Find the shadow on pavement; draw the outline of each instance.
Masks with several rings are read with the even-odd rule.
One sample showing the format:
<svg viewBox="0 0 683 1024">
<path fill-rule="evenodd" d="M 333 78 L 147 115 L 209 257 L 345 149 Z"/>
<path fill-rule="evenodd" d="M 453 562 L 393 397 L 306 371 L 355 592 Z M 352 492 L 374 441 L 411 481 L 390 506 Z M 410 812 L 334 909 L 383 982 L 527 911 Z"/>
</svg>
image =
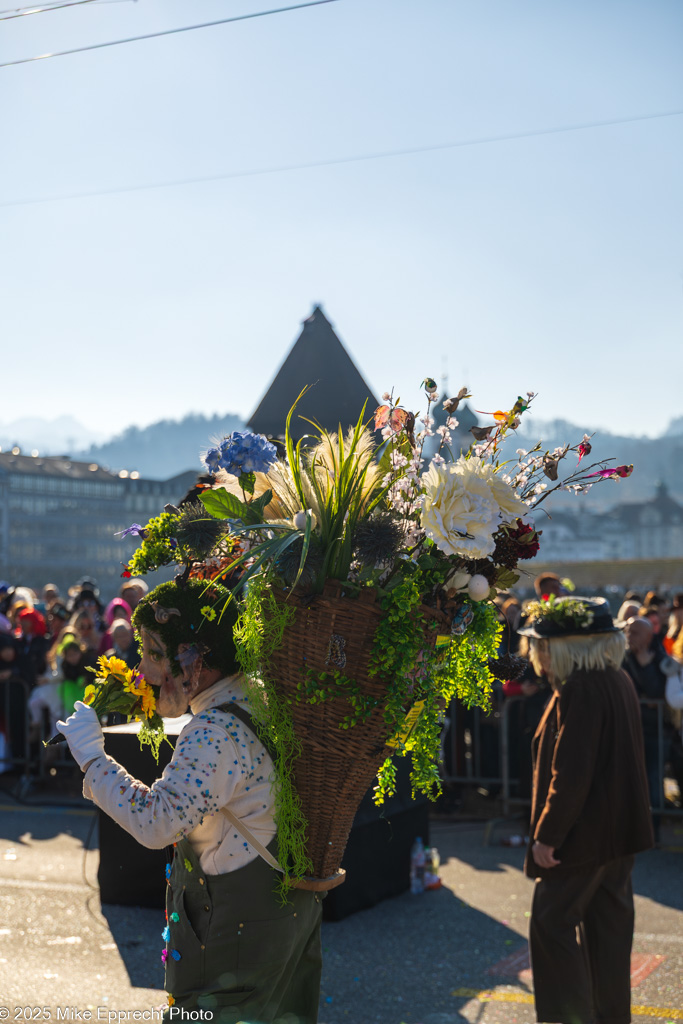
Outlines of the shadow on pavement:
<svg viewBox="0 0 683 1024">
<path fill-rule="evenodd" d="M 681 884 L 681 874 L 683 870 L 683 857 L 681 851 L 670 851 L 663 848 L 642 853 L 636 857 L 633 879 L 634 893 L 676 910 L 683 910 L 683 884 Z M 667 828 L 662 828 L 662 846 L 667 847 Z"/>
<path fill-rule="evenodd" d="M 108 925 L 114 942 L 122 959 L 132 986 L 136 988 L 156 988 L 163 989 L 164 971 L 161 959 L 161 950 L 166 947 L 161 935 L 165 924 L 165 916 L 163 910 L 152 910 L 143 908 L 101 904 L 101 913 Z"/>
<path fill-rule="evenodd" d="M 326 922 L 323 926 L 323 979 L 320 1018 L 321 1024 L 344 1024 L 350 1020 L 378 1024 L 452 1024 L 469 1019 L 459 1012 L 472 1000 L 473 992 L 503 983 L 514 984 L 528 993 L 530 987 L 513 976 L 495 976 L 488 971 L 518 949 L 523 942 L 517 932 L 458 898 L 449 888 L 443 888 L 417 896 L 404 894 L 338 922 Z"/>
</svg>

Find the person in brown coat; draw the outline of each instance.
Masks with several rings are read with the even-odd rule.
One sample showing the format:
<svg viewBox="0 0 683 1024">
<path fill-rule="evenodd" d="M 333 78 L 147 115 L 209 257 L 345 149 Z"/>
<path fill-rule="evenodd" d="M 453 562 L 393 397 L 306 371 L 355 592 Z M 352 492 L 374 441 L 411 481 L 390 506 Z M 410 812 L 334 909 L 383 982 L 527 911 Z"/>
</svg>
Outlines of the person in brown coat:
<svg viewBox="0 0 683 1024">
<path fill-rule="evenodd" d="M 527 627 L 520 632 L 531 638 L 530 656 L 537 673 L 546 672 L 554 691 L 533 739 L 533 782 L 530 839 L 525 866 L 526 875 L 536 880 L 530 923 L 530 949 L 537 1019 L 548 1024 L 628 1024 L 630 1020 L 630 959 L 634 920 L 631 874 L 635 854 L 653 845 L 639 706 L 633 683 L 621 667 L 625 645 L 604 601 L 572 597 L 553 597 L 533 605 Z"/>
</svg>

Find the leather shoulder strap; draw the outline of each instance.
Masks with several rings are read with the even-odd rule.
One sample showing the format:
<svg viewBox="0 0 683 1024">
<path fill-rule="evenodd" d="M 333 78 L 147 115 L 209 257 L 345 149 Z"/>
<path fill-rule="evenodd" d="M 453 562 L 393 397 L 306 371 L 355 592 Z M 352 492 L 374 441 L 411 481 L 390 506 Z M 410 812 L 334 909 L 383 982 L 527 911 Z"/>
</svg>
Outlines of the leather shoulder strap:
<svg viewBox="0 0 683 1024">
<path fill-rule="evenodd" d="M 277 860 L 268 850 L 253 834 L 244 823 L 226 807 L 222 807 L 221 812 L 243 837 L 273 869 L 283 874 L 285 873 Z M 271 746 L 257 731 L 253 718 L 246 709 L 236 703 L 230 702 L 215 707 L 213 710 L 231 714 L 249 728 L 259 739 L 273 760 L 275 760 L 274 751 Z"/>
<path fill-rule="evenodd" d="M 275 870 L 283 874 L 284 872 L 278 861 L 259 840 L 255 837 L 242 820 L 238 818 L 226 807 L 222 807 L 221 812 L 227 819 L 240 833 L 243 837 L 269 865 Z"/>
</svg>

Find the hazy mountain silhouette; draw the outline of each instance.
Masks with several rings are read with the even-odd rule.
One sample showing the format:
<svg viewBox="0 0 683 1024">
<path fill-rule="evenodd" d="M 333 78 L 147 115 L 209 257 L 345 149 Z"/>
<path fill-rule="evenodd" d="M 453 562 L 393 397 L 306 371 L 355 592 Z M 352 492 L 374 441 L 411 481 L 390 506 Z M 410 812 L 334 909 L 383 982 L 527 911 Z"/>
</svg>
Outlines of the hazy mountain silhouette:
<svg viewBox="0 0 683 1024">
<path fill-rule="evenodd" d="M 587 501 L 594 508 L 607 508 L 617 503 L 642 501 L 653 497 L 657 483 L 662 481 L 667 483 L 671 495 L 679 500 L 683 499 L 683 416 L 673 420 L 660 438 L 623 436 L 600 430 L 593 431 L 565 420 L 537 421 L 527 415 L 517 433 L 517 447 L 531 448 L 535 442 L 542 439 L 543 449 L 552 450 L 569 442 L 574 444 L 581 440 L 584 433 L 592 434 L 592 453 L 583 462 L 611 459 L 610 465 L 634 464 L 634 472 L 628 479 L 594 488 L 580 500 Z M 560 493 L 552 498 L 555 506 L 565 498 L 569 502 L 574 500 L 571 495 Z M 566 472 L 565 467 L 576 466 L 576 455 L 568 455 L 561 476 Z"/>
<path fill-rule="evenodd" d="M 27 416 L 7 422 L 0 422 L 0 447 L 5 451 L 17 444 L 25 454 L 30 454 L 31 450 L 38 450 L 41 455 L 62 454 L 81 448 L 90 444 L 103 442 L 108 435 L 104 432 L 95 433 L 69 414 L 52 419 L 31 416 Z"/>
<path fill-rule="evenodd" d="M 66 454 L 118 470 L 137 470 L 141 475 L 155 479 L 167 479 L 189 469 L 201 470 L 200 453 L 212 444 L 213 440 L 245 426 L 236 414 L 222 415 L 190 414 L 179 420 L 164 419 L 143 428 L 131 426 L 107 441 L 87 445 L 93 435 L 75 419 L 65 416 L 52 420 L 26 418 L 0 427 L 0 444 L 4 450 L 16 443 L 26 452 L 35 447 L 42 454 Z M 673 497 L 683 501 L 683 415 L 673 419 L 660 438 L 624 436 L 599 430 L 593 435 L 591 461 L 613 458 L 616 465 L 633 463 L 636 469 L 629 479 L 594 488 L 582 499 L 595 508 L 607 508 L 614 504 L 647 500 L 653 496 L 658 482 L 665 480 Z M 578 442 L 591 429 L 563 419 L 540 421 L 527 413 L 519 430 L 506 447 L 506 457 L 512 457 L 516 447 L 530 449 L 537 440 L 542 440 L 544 450 Z M 561 492 L 553 500 L 553 506 L 575 500 Z M 574 468 L 576 455 L 569 455 L 565 466 Z"/>
<path fill-rule="evenodd" d="M 76 453 L 75 457 L 107 466 L 113 470 L 137 470 L 142 476 L 154 479 L 167 479 L 189 469 L 203 470 L 199 454 L 210 447 L 213 439 L 220 438 L 236 429 L 245 429 L 241 419 L 234 414 L 207 416 L 200 414 L 190 414 L 179 420 L 162 420 L 143 428 L 131 426 L 104 444 L 93 445 L 86 451 Z"/>
</svg>

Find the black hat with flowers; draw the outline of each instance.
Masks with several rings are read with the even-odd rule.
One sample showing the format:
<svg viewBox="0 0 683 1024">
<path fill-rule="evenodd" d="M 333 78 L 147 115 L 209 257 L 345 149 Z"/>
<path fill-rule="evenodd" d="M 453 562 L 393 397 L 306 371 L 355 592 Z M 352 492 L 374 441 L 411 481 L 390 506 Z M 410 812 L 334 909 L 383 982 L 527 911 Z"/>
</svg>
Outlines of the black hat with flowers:
<svg viewBox="0 0 683 1024">
<path fill-rule="evenodd" d="M 201 655 L 205 665 L 219 670 L 226 676 L 236 673 L 238 669 L 233 631 L 238 616 L 235 601 L 228 601 L 230 594 L 227 588 L 217 583 L 209 584 L 199 580 L 188 580 L 181 585 L 175 581 L 160 584 L 140 601 L 133 614 L 132 623 L 138 632 L 144 629 L 161 637 L 174 675 L 182 675 L 182 665 L 178 657 L 180 645 L 190 645 Z"/>
<path fill-rule="evenodd" d="M 547 639 L 594 635 L 619 632 L 619 627 L 615 625 L 606 600 L 571 596 L 558 597 L 552 595 L 548 598 L 534 603 L 529 607 L 526 625 L 517 632 L 523 635 L 537 639 Z"/>
</svg>

